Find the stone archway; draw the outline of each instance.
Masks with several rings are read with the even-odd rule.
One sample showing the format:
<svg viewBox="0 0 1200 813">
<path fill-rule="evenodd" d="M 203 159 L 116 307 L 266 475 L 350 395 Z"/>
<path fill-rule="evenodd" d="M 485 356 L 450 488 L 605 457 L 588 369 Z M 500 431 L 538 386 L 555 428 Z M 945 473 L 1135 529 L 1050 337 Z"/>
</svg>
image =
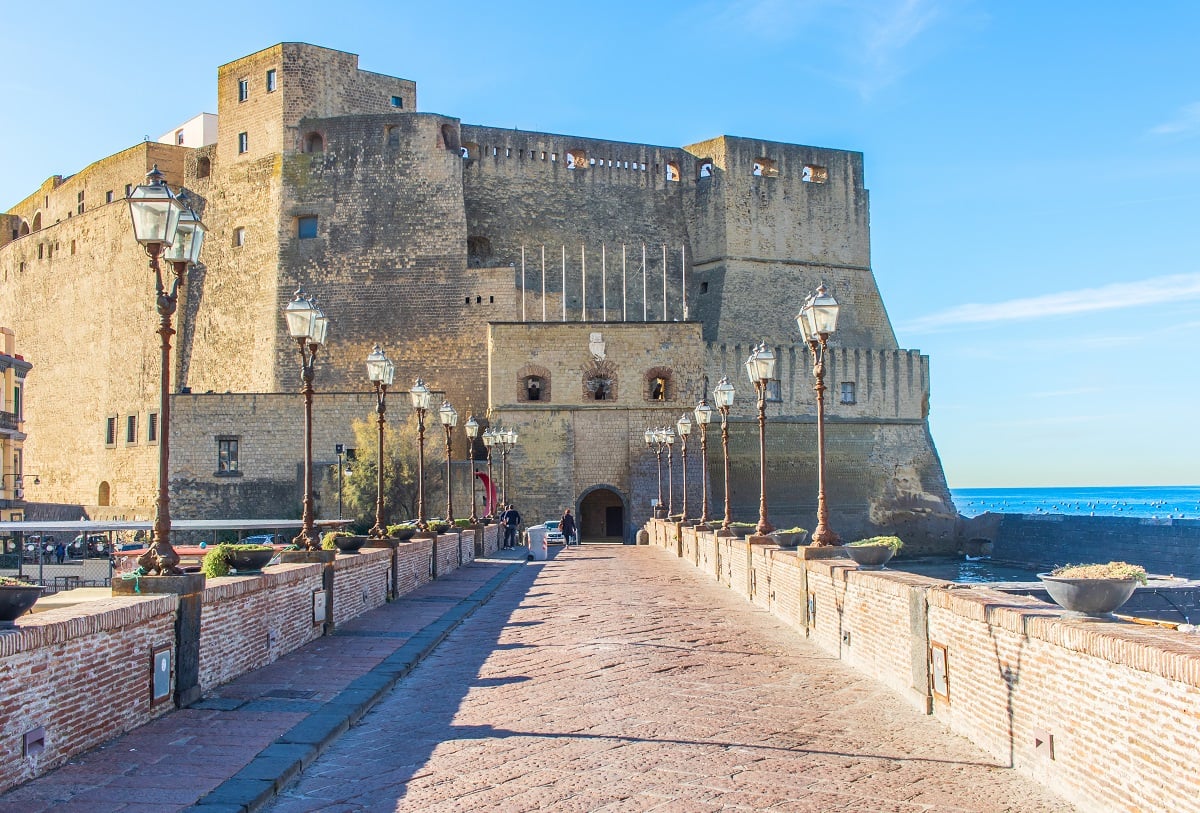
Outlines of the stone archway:
<svg viewBox="0 0 1200 813">
<path fill-rule="evenodd" d="M 583 491 L 579 498 L 576 514 L 579 527 L 579 540 L 584 540 L 620 539 L 623 543 L 628 543 L 628 524 L 630 516 L 628 502 L 625 496 L 612 486 L 606 485 L 595 485 Z"/>
</svg>

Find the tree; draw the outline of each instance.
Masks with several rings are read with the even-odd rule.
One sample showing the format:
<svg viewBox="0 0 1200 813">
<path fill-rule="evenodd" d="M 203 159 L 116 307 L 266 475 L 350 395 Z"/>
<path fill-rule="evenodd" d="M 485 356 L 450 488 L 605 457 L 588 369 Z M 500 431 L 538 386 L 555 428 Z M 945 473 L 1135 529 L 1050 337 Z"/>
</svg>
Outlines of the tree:
<svg viewBox="0 0 1200 813">
<path fill-rule="evenodd" d="M 418 433 L 416 413 L 410 412 L 404 419 L 389 418 L 385 426 L 384 443 L 383 493 L 385 522 L 391 524 L 416 518 L 418 506 Z M 373 416 L 352 423 L 356 444 L 356 456 L 344 485 L 343 497 L 346 511 L 356 517 L 359 527 L 369 528 L 374 525 L 376 512 L 378 449 L 379 444 L 377 418 Z M 430 411 L 426 416 L 425 447 L 425 498 L 427 518 L 439 515 L 445 503 L 444 464 L 445 456 L 444 430 L 438 422 L 436 412 Z"/>
</svg>

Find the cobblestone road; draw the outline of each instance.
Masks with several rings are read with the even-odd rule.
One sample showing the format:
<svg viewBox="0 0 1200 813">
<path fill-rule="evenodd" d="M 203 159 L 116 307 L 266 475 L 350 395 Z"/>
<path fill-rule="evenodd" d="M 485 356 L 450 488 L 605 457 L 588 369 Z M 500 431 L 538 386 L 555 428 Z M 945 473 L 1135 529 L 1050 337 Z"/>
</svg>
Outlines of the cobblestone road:
<svg viewBox="0 0 1200 813">
<path fill-rule="evenodd" d="M 776 810 L 801 811 L 1067 811 L 1075 809 L 997 761 L 807 643 L 804 638 L 657 548 L 587 545 L 557 553 L 553 561 L 529 564 L 279 796 L 268 809 L 275 811 L 667 811 Z"/>
</svg>

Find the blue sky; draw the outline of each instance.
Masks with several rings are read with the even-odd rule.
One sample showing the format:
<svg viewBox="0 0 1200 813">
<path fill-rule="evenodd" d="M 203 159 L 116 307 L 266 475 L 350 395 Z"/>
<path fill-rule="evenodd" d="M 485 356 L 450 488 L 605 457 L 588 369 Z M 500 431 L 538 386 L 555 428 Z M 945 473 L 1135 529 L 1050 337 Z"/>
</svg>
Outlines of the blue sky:
<svg viewBox="0 0 1200 813">
<path fill-rule="evenodd" d="M 51 174 L 66 174 L 215 107 L 216 66 L 280 41 L 306 41 L 359 54 L 361 68 L 415 80 L 421 110 L 451 114 L 473 123 L 676 146 L 728 134 L 863 151 L 872 196 L 873 268 L 902 347 L 918 348 L 932 358 L 931 428 L 952 486 L 1200 484 L 1200 438 L 1195 419 L 1200 392 L 1200 82 L 1200 2 L 1164 0 L 1151 3 L 934 0 L 763 0 L 681 3 L 614 2 L 576 7 L 559 3 L 249 2 L 159 6 L 68 2 L 8 4 L 0 32 L 0 64 L 7 89 L 0 119 L 0 208 L 14 205 Z M 166 11 L 140 22 L 138 10 Z"/>
</svg>

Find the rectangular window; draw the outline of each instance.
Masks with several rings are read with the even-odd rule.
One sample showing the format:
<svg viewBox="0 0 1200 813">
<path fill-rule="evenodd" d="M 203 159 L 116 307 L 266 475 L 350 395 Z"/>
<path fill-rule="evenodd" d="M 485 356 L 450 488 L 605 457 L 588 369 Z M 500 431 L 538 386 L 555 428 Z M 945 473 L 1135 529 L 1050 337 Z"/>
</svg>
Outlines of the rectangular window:
<svg viewBox="0 0 1200 813">
<path fill-rule="evenodd" d="M 768 380 L 765 395 L 765 401 L 772 402 L 782 402 L 781 391 L 781 384 L 779 379 Z"/>
<path fill-rule="evenodd" d="M 403 108 L 403 101 L 402 97 L 398 96 L 392 96 L 390 102 L 391 106 L 397 108 Z"/>
<path fill-rule="evenodd" d="M 152 412 L 148 414 L 147 427 L 147 441 L 150 443 L 156 443 L 158 440 L 158 413 Z"/>
<path fill-rule="evenodd" d="M 124 193 L 125 199 L 129 197 L 132 191 L 132 184 L 126 184 L 124 189 Z"/>
<path fill-rule="evenodd" d="M 178 129 L 175 134 L 175 143 L 178 145 L 184 145 L 184 129 Z"/>
<path fill-rule="evenodd" d="M 852 404 L 856 403 L 856 399 L 855 382 L 841 382 L 840 389 L 840 401 L 844 404 Z"/>
<path fill-rule="evenodd" d="M 386 136 L 386 145 L 389 147 L 399 147 L 399 132 L 397 127 L 393 126 L 389 126 L 385 128 Z"/>
<path fill-rule="evenodd" d="M 22 387 L 18 385 L 14 387 L 12 401 L 12 411 L 17 421 L 23 420 L 23 397 Z"/>
<path fill-rule="evenodd" d="M 238 83 L 238 98 L 239 102 L 243 102 L 247 100 L 249 95 L 249 87 L 247 79 L 241 79 Z"/>
<path fill-rule="evenodd" d="M 238 453 L 239 439 L 230 437 L 217 437 L 218 461 L 217 474 L 238 472 Z"/>
<path fill-rule="evenodd" d="M 137 444 L 137 415 L 127 415 L 126 434 L 126 438 L 125 442 L 128 444 Z"/>
<path fill-rule="evenodd" d="M 241 154 L 248 152 L 248 132 L 242 132 L 238 134 L 238 153 Z"/>
<path fill-rule="evenodd" d="M 298 218 L 298 237 L 301 239 L 311 239 L 317 237 L 317 230 L 318 220 L 317 216 L 303 216 Z"/>
<path fill-rule="evenodd" d="M 106 203 L 113 203 L 113 191 L 110 190 L 106 192 Z"/>
<path fill-rule="evenodd" d="M 242 247 L 245 243 L 245 227 L 238 227 L 234 229 L 233 238 L 233 247 Z"/>
<path fill-rule="evenodd" d="M 276 69 L 269 69 L 266 73 L 266 89 L 267 93 L 276 91 L 277 83 L 277 73 Z"/>
<path fill-rule="evenodd" d="M 117 431 L 117 418 L 113 416 L 106 418 L 105 433 L 105 446 L 112 447 L 116 445 Z"/>
</svg>

